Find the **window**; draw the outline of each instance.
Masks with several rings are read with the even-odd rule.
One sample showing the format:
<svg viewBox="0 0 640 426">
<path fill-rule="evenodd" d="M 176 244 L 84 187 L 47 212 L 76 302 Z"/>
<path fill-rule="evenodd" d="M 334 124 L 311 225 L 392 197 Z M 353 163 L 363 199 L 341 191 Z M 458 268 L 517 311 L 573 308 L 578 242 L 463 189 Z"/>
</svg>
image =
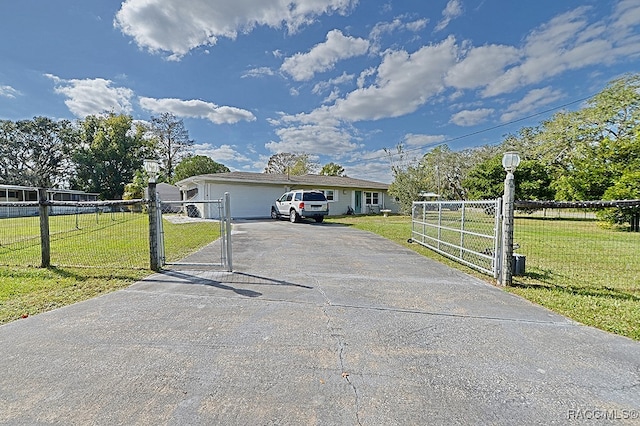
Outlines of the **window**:
<svg viewBox="0 0 640 426">
<path fill-rule="evenodd" d="M 191 199 L 197 196 L 198 192 L 198 188 L 195 188 L 187 190 L 186 194 L 186 198 L 189 199 Z"/>
<path fill-rule="evenodd" d="M 322 201 L 322 202 L 326 201 L 325 197 L 322 193 L 318 192 L 306 192 L 304 193 L 303 194 L 303 201 Z"/>
<path fill-rule="evenodd" d="M 323 192 L 325 196 L 328 201 L 337 201 L 337 191 L 331 190 L 321 190 L 322 194 Z"/>
<path fill-rule="evenodd" d="M 378 205 L 379 203 L 379 193 L 377 192 L 365 192 L 365 204 L 368 205 Z"/>
</svg>

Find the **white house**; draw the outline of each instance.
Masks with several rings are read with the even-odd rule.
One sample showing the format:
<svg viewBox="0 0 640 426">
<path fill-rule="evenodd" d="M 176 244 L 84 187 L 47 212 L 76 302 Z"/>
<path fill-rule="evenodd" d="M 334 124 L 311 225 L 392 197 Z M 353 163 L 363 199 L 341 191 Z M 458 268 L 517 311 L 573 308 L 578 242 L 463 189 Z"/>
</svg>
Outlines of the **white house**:
<svg viewBox="0 0 640 426">
<path fill-rule="evenodd" d="M 346 177 L 315 175 L 290 176 L 283 174 L 251 173 L 244 172 L 231 172 L 195 176 L 176 182 L 182 194 L 182 200 L 193 201 L 200 211 L 201 217 L 215 217 L 216 212 L 209 212 L 205 204 L 197 204 L 197 201 L 222 199 L 225 192 L 229 192 L 231 199 L 231 217 L 236 218 L 269 218 L 271 205 L 283 193 L 293 189 L 315 189 L 324 192 L 330 203 L 330 215 L 343 215 L 350 211 L 356 214 L 378 213 L 383 210 L 398 211 L 399 207 L 394 198 L 388 195 L 388 184 Z"/>
</svg>

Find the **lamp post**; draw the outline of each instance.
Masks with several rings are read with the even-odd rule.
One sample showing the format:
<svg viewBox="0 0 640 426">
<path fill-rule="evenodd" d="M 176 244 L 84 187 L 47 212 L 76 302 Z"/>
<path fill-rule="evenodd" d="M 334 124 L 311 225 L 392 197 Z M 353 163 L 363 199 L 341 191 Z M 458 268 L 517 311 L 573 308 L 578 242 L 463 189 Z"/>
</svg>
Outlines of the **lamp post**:
<svg viewBox="0 0 640 426">
<path fill-rule="evenodd" d="M 149 241 L 150 263 L 150 269 L 154 271 L 159 271 L 160 269 L 159 249 L 158 220 L 157 195 L 156 190 L 156 180 L 159 169 L 159 164 L 157 160 L 145 159 L 143 165 L 148 177 L 148 191 L 149 204 L 148 208 L 149 220 Z"/>
<path fill-rule="evenodd" d="M 514 205 L 515 191 L 514 172 L 521 161 L 517 152 L 507 152 L 503 155 L 502 164 L 507 174 L 504 183 L 503 205 L 502 248 L 501 270 L 498 285 L 508 286 L 512 284 L 513 268 L 513 239 L 514 217 Z"/>
</svg>

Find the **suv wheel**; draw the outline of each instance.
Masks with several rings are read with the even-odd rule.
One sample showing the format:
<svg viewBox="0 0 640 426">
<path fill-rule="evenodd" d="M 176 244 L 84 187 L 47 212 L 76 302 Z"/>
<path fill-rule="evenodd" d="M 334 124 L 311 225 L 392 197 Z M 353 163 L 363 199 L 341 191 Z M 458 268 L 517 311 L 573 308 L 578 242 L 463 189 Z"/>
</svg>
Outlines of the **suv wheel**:
<svg viewBox="0 0 640 426">
<path fill-rule="evenodd" d="M 293 208 L 290 212 L 290 216 L 289 218 L 291 223 L 295 223 L 298 222 L 298 215 L 297 213 Z"/>
<path fill-rule="evenodd" d="M 278 219 L 279 217 L 279 216 L 275 208 L 272 208 L 271 211 L 271 218 L 274 219 Z"/>
<path fill-rule="evenodd" d="M 316 216 L 315 219 L 316 223 L 322 223 L 324 218 L 323 216 Z"/>
</svg>

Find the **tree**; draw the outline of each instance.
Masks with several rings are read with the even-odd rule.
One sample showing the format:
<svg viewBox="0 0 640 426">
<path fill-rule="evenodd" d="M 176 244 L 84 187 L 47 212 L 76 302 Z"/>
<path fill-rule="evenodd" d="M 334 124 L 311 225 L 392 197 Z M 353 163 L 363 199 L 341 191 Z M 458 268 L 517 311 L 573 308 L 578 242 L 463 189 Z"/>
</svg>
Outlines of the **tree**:
<svg viewBox="0 0 640 426">
<path fill-rule="evenodd" d="M 17 154 L 21 148 L 19 141 L 17 126 L 13 121 L 3 120 L 0 123 L 0 183 L 5 184 L 26 184 L 22 178 L 22 170 L 26 165 L 17 160 Z"/>
<path fill-rule="evenodd" d="M 388 193 L 397 199 L 401 212 L 407 214 L 411 212 L 413 201 L 420 200 L 420 193 L 433 187 L 428 175 L 427 169 L 420 164 L 417 159 L 410 158 L 407 154 L 402 143 L 396 146 L 396 153 L 385 149 L 391 163 L 391 170 L 395 180 L 389 186 Z"/>
<path fill-rule="evenodd" d="M 330 176 L 346 176 L 344 168 L 338 164 L 331 162 L 329 163 L 324 165 L 321 170 L 319 174 L 321 175 Z"/>
<path fill-rule="evenodd" d="M 133 126 L 132 116 L 111 114 L 103 116 L 88 116 L 80 122 L 81 130 L 80 135 L 81 147 L 75 151 L 73 158 L 76 164 L 76 174 L 72 182 L 73 187 L 89 192 L 98 192 L 101 199 L 120 199 L 123 195 L 125 182 L 131 182 L 136 171 L 141 169 L 143 160 L 150 152 L 150 147 L 143 136 L 145 129 Z"/>
<path fill-rule="evenodd" d="M 133 181 L 125 185 L 123 194 L 122 199 L 125 200 L 139 199 L 144 198 L 146 188 L 148 183 L 146 175 L 141 170 L 137 170 L 134 175 Z"/>
<path fill-rule="evenodd" d="M 159 116 L 151 118 L 151 126 L 150 131 L 153 138 L 157 155 L 161 161 L 164 178 L 168 181 L 174 180 L 174 169 L 179 160 L 188 154 L 188 150 L 195 142 L 189 139 L 188 131 L 185 129 L 183 121 L 170 113 L 164 113 Z"/>
<path fill-rule="evenodd" d="M 553 186 L 556 191 L 555 199 L 574 200 L 592 200 L 601 199 L 608 188 L 616 183 L 628 167 L 637 166 L 640 153 L 637 142 L 636 132 L 640 122 L 640 74 L 629 74 L 611 82 L 599 93 L 587 101 L 587 106 L 579 111 L 558 113 L 542 124 L 536 137 L 539 142 L 538 152 L 547 165 L 554 179 Z"/>
<path fill-rule="evenodd" d="M 310 160 L 309 155 L 307 154 L 278 153 L 271 156 L 265 169 L 264 173 L 296 175 L 302 175 L 316 172 L 318 165 Z"/>
<path fill-rule="evenodd" d="M 175 168 L 175 174 L 172 183 L 194 176 L 205 174 L 220 173 L 225 173 L 230 171 L 229 168 L 215 161 L 208 156 L 197 155 L 193 156 L 189 156 L 183 159 Z"/>
<path fill-rule="evenodd" d="M 608 188 L 603 197 L 606 200 L 635 200 L 640 199 L 640 170 L 627 170 L 614 185 Z M 640 207 L 621 207 L 617 208 L 606 209 L 599 212 L 599 217 L 613 224 L 621 225 L 627 223 L 629 223 L 632 230 L 636 232 L 640 232 Z"/>
<path fill-rule="evenodd" d="M 71 170 L 71 153 L 76 142 L 73 126 L 68 120 L 54 121 L 45 117 L 36 117 L 31 120 L 24 120 L 15 122 L 3 121 L 0 125 L 0 154 L 2 158 L 0 162 L 0 179 L 6 183 L 30 186 L 44 187 L 63 186 L 68 180 Z"/>
<path fill-rule="evenodd" d="M 468 176 L 463 183 L 467 190 L 470 199 L 494 199 L 502 196 L 504 192 L 504 182 L 506 173 L 502 165 L 502 153 L 479 164 L 469 171 Z M 520 200 L 548 200 L 553 199 L 554 192 L 550 187 L 551 179 L 544 166 L 539 160 L 523 160 L 514 173 L 515 181 L 515 199 Z"/>
</svg>

